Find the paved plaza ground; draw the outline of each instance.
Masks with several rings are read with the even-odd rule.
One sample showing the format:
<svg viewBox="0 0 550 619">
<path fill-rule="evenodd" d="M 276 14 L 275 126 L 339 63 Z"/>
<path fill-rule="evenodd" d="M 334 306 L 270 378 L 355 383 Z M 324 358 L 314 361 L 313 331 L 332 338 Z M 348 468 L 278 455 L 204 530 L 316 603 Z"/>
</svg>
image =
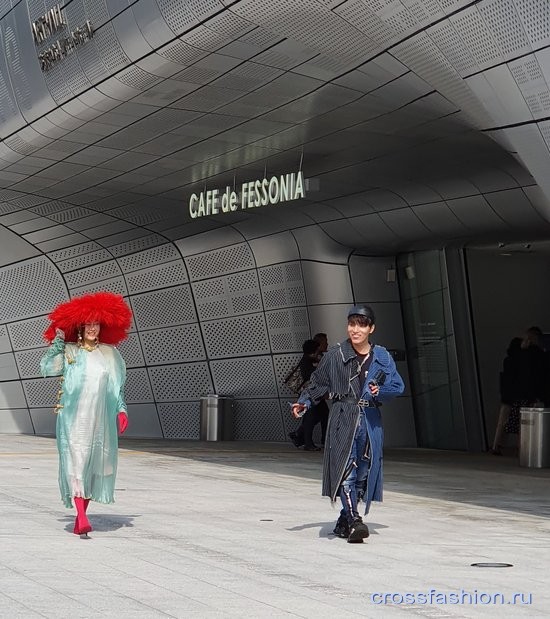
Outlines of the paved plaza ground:
<svg viewBox="0 0 550 619">
<path fill-rule="evenodd" d="M 0 619 L 112 617 L 122 619 L 257 617 L 349 618 L 358 617 L 425 617 L 435 619 L 466 617 L 550 617 L 550 470 L 519 469 L 515 458 L 428 450 L 388 450 L 385 456 L 385 503 L 374 505 L 367 519 L 372 534 L 365 544 L 352 545 L 330 535 L 339 511 L 320 495 L 321 454 L 298 451 L 291 444 L 122 440 L 115 505 L 90 504 L 91 540 L 83 540 L 72 534 L 74 512 L 63 507 L 57 485 L 57 455 L 54 438 L 0 434 Z M 513 568 L 471 567 L 476 562 L 513 564 Z"/>
</svg>

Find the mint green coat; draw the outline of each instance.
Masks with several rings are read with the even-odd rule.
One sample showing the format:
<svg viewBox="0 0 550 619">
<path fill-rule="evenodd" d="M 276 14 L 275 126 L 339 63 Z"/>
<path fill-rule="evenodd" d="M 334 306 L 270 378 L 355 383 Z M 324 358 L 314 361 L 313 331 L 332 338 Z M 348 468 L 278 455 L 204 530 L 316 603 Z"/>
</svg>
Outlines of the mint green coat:
<svg viewBox="0 0 550 619">
<path fill-rule="evenodd" d="M 65 343 L 60 337 L 56 337 L 42 358 L 40 368 L 43 376 L 63 376 L 60 385 L 56 433 L 59 456 L 59 484 L 62 500 L 66 507 L 72 507 L 72 497 L 81 497 L 102 503 L 113 503 L 118 455 L 118 437 L 117 418 L 118 412 L 127 410 L 124 398 L 124 387 L 126 375 L 125 363 L 117 349 L 101 343 L 92 353 L 72 343 Z"/>
</svg>

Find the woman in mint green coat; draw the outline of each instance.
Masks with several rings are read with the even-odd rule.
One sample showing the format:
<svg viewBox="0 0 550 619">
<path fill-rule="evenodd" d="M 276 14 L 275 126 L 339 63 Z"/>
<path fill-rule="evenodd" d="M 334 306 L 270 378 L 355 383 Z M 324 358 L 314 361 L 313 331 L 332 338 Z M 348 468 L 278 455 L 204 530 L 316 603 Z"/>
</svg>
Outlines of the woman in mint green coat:
<svg viewBox="0 0 550 619">
<path fill-rule="evenodd" d="M 124 432 L 128 424 L 124 392 L 126 369 L 124 361 L 116 348 L 103 342 L 104 337 L 113 341 L 113 324 L 107 318 L 112 317 L 112 304 L 122 302 L 128 311 L 121 312 L 129 328 L 131 315 L 122 297 L 108 293 L 98 293 L 75 299 L 60 306 L 49 315 L 53 322 L 45 335 L 49 340 L 53 329 L 55 336 L 40 363 L 41 373 L 45 376 L 62 376 L 58 402 L 56 406 L 57 417 L 56 432 L 59 455 L 59 485 L 62 499 L 66 507 L 72 507 L 73 500 L 77 511 L 74 533 L 86 538 L 91 528 L 86 512 L 90 500 L 102 503 L 114 503 L 114 491 L 117 468 L 118 445 L 117 422 L 120 433 Z M 64 324 L 69 333 L 68 340 L 74 328 L 59 318 L 60 310 L 73 303 L 72 312 L 76 301 L 76 310 L 83 307 L 90 311 L 75 313 L 84 321 L 76 326 L 76 342 L 65 342 Z"/>
</svg>

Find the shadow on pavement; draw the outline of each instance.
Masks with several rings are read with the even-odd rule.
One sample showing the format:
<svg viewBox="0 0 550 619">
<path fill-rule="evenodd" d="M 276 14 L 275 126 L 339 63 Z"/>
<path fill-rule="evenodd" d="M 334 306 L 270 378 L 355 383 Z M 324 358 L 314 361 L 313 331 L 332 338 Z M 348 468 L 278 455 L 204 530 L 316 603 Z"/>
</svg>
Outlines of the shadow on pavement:
<svg viewBox="0 0 550 619">
<path fill-rule="evenodd" d="M 495 457 L 488 453 L 474 453 L 412 448 L 394 449 L 385 449 L 384 483 L 385 490 L 414 496 L 481 506 L 496 509 L 524 513 L 545 518 L 550 517 L 550 495 L 547 490 L 550 479 L 550 469 L 530 469 L 519 467 L 517 457 Z M 250 441 L 214 442 L 163 440 L 122 439 L 120 443 L 121 449 L 216 463 L 245 470 L 255 470 L 321 481 L 323 452 L 306 452 L 296 449 L 291 443 L 275 443 Z"/>
</svg>

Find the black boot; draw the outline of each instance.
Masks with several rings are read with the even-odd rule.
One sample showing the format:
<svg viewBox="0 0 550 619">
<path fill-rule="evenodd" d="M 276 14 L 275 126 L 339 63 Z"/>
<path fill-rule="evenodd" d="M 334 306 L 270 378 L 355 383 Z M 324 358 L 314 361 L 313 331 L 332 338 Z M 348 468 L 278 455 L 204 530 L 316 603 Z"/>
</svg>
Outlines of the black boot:
<svg viewBox="0 0 550 619">
<path fill-rule="evenodd" d="M 341 513 L 336 523 L 335 527 L 333 531 L 334 535 L 344 539 L 348 538 L 350 533 L 350 528 L 347 517 L 346 515 Z"/>
<path fill-rule="evenodd" d="M 301 443 L 298 437 L 296 432 L 290 432 L 288 435 L 288 436 L 292 442 L 295 446 L 295 447 L 299 448 L 301 447 L 303 443 Z"/>
<path fill-rule="evenodd" d="M 356 516 L 353 521 L 349 527 L 348 543 L 362 543 L 364 539 L 368 538 L 370 534 L 368 527 L 362 520 L 361 516 Z"/>
</svg>

